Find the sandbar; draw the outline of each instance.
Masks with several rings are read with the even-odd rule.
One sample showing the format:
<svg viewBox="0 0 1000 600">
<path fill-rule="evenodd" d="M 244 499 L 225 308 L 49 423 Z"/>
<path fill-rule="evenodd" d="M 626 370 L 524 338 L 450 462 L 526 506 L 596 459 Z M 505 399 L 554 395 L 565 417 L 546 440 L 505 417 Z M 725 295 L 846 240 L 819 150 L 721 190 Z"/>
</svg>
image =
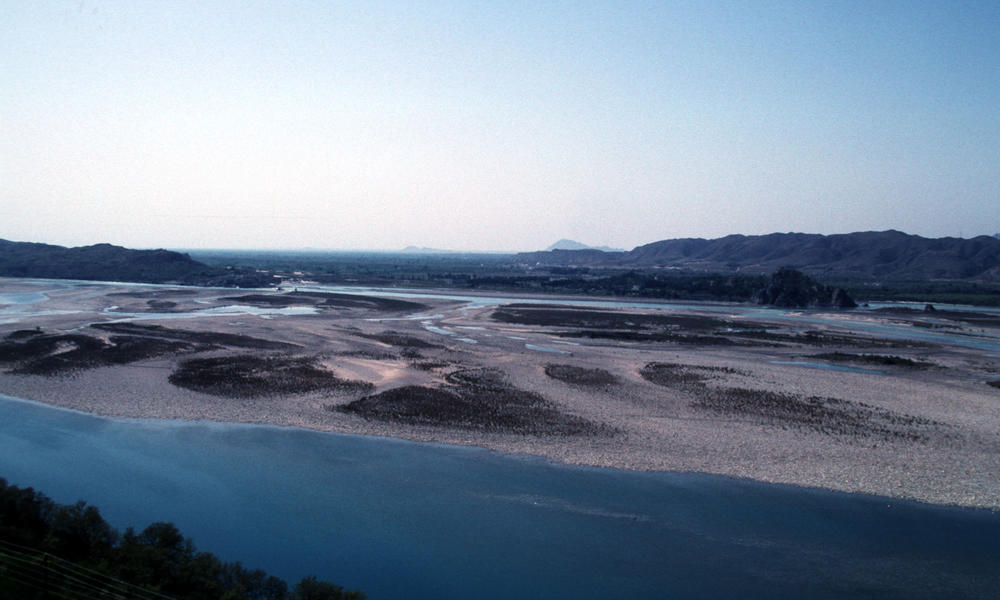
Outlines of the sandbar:
<svg viewBox="0 0 1000 600">
<path fill-rule="evenodd" d="M 814 312 L 769 310 L 721 304 L 679 308 L 602 308 L 573 306 L 574 298 L 545 297 L 555 306 L 517 304 L 487 305 L 430 297 L 391 302 L 357 300 L 350 295 L 264 291 L 244 294 L 222 289 L 0 279 L 0 393 L 110 417 L 214 420 L 302 427 L 316 430 L 485 447 L 505 453 L 535 455 L 563 463 L 640 470 L 700 472 L 953 505 L 1000 509 L 1000 388 L 989 384 L 1000 378 L 1000 320 L 885 311 Z M 232 382 L 252 376 L 268 383 L 259 390 Z M 176 375 L 186 365 L 188 378 Z"/>
</svg>

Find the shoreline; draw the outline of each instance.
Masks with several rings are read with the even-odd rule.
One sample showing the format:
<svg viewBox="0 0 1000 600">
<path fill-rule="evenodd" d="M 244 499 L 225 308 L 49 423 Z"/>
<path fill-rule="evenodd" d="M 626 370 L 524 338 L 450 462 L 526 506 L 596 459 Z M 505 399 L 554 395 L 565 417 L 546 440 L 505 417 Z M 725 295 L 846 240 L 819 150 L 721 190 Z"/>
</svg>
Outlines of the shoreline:
<svg viewBox="0 0 1000 600">
<path fill-rule="evenodd" d="M 666 470 L 632 469 L 622 467 L 560 462 L 547 456 L 529 453 L 506 452 L 482 445 L 452 443 L 430 440 L 422 440 L 396 436 L 344 432 L 318 429 L 297 425 L 284 425 L 268 423 L 222 421 L 205 419 L 106 416 L 44 402 L 16 397 L 0 393 L 0 399 L 10 402 L 28 404 L 43 408 L 69 412 L 77 415 L 122 423 L 142 423 L 183 426 L 196 425 L 223 427 L 269 428 L 277 431 L 294 430 L 318 434 L 422 446 L 426 445 L 458 450 L 482 451 L 515 460 L 541 461 L 557 467 L 619 471 L 623 473 L 642 473 L 687 476 L 702 476 L 763 485 L 772 485 L 816 492 L 824 492 L 903 502 L 924 507 L 974 511 L 993 515 L 1000 514 L 1000 506 L 976 506 L 931 502 L 905 496 L 890 496 L 861 491 L 846 491 L 832 488 L 795 483 L 771 482 L 750 477 L 689 470 Z"/>
<path fill-rule="evenodd" d="M 0 394 L 107 418 L 203 421 L 301 427 L 308 430 L 483 448 L 503 454 L 533 456 L 559 464 L 641 471 L 695 473 L 997 511 L 1000 504 L 1000 392 L 979 380 L 1000 370 L 997 360 L 969 348 L 877 340 L 864 327 L 899 327 L 899 315 L 809 313 L 809 335 L 781 331 L 795 326 L 795 314 L 774 312 L 752 320 L 741 305 L 675 309 L 559 309 L 558 300 L 497 315 L 498 307 L 427 298 L 416 314 L 369 306 L 321 307 L 315 315 L 239 314 L 188 316 L 187 312 L 228 304 L 231 291 L 98 285 L 63 286 L 60 280 L 45 301 L 0 309 L 0 339 L 21 348 L 6 336 L 35 326 L 58 339 L 84 334 L 114 350 L 112 340 L 171 340 L 173 351 L 119 364 L 105 364 L 53 375 L 10 373 L 12 363 L 0 364 Z M 179 387 L 168 380 L 184 360 L 242 356 L 297 356 L 341 380 L 367 382 L 364 390 L 321 388 L 310 391 L 242 398 Z M 502 401 L 499 408 L 519 407 L 506 429 L 487 422 L 450 420 L 432 411 L 416 420 L 400 417 L 413 408 L 387 392 L 416 388 L 436 390 L 440 401 Z M 153 302 L 176 302 L 174 317 L 131 321 L 146 328 L 114 332 L 90 327 L 152 310 Z M 591 423 L 590 433 L 568 434 L 543 426 L 553 416 L 557 423 Z M 856 362 L 831 363 L 828 370 L 781 362 L 814 360 L 822 354 Z M 43 282 L 0 280 L 0 292 L 41 290 Z M 735 334 L 718 325 L 749 322 L 768 334 Z M 612 378 L 600 386 L 572 380 L 572 373 L 601 373 Z M 865 369 L 865 356 L 898 355 L 899 363 Z M 181 347 L 181 335 L 215 342 L 213 348 Z M 921 324 L 915 333 L 940 323 L 923 314 L 905 317 Z M 560 322 L 568 316 L 591 324 L 583 333 Z M 554 345 L 568 354 L 552 354 L 531 349 Z M 286 349 L 252 350 L 264 343 Z M 957 334 L 986 335 L 970 328 Z"/>
</svg>

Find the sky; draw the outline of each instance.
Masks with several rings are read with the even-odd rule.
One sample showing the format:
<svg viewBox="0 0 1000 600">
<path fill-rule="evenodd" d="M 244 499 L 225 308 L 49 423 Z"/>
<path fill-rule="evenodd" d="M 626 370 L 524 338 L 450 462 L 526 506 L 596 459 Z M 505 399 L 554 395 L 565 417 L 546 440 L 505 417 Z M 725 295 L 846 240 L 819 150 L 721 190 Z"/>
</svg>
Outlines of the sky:
<svg viewBox="0 0 1000 600">
<path fill-rule="evenodd" d="M 1000 2 L 851 1 L 532 2 L 139 1 L 119 2 L 0 2 L 0 238 L 74 246 L 105 242 L 139 248 L 278 248 L 397 249 L 412 245 L 463 251 L 539 250 L 562 238 L 628 249 L 660 239 L 782 232 L 834 233 L 894 229 L 929 237 L 971 237 L 1000 231 Z"/>
</svg>

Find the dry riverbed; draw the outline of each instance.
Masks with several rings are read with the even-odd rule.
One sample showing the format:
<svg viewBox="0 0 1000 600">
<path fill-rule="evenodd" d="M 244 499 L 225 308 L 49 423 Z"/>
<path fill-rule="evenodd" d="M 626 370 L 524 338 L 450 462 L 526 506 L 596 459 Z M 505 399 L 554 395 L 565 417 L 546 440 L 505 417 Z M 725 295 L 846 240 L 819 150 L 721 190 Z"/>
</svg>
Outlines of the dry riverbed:
<svg viewBox="0 0 1000 600">
<path fill-rule="evenodd" d="M 320 430 L 482 446 L 505 452 L 539 455 L 567 463 L 647 470 L 695 471 L 1000 510 L 1000 387 L 1000 345 L 1000 321 L 992 315 L 889 310 L 797 314 L 713 305 L 680 309 L 582 307 L 564 303 L 485 305 L 438 299 L 400 299 L 311 291 L 234 293 L 230 290 L 82 284 L 0 279 L 0 393 L 107 416 L 200 419 L 298 426 Z M 918 334 L 907 340 L 897 334 L 911 329 Z"/>
</svg>

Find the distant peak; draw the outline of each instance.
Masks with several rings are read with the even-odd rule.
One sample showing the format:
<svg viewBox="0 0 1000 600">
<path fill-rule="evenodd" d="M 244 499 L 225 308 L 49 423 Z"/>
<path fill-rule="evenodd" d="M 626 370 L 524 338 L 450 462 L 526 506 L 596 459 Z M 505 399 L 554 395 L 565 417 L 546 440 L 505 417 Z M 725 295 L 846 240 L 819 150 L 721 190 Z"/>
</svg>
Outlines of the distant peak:
<svg viewBox="0 0 1000 600">
<path fill-rule="evenodd" d="M 589 246 L 573 240 L 567 239 L 561 239 L 547 248 L 545 251 L 562 250 L 598 250 L 606 252 L 625 252 L 625 250 L 617 248 L 613 248 L 606 246 Z"/>
<path fill-rule="evenodd" d="M 421 247 L 410 245 L 400 251 L 404 253 L 423 254 L 441 254 L 454 253 L 454 251 L 449 250 L 425 247 Z"/>
</svg>

